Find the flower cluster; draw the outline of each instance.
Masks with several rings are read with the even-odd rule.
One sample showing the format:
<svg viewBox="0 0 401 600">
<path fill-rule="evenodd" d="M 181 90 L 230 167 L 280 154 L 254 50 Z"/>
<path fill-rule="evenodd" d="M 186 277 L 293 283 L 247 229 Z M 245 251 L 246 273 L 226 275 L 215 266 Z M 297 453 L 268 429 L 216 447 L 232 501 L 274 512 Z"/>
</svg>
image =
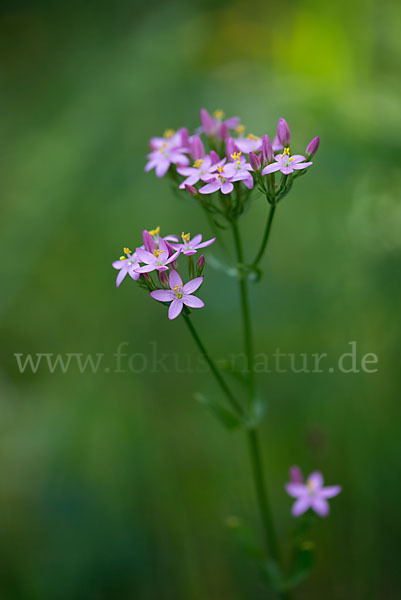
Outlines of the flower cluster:
<svg viewBox="0 0 401 600">
<path fill-rule="evenodd" d="M 202 308 L 205 304 L 197 297 L 192 295 L 200 286 L 203 281 L 202 272 L 206 261 L 202 254 L 194 266 L 193 257 L 197 251 L 212 244 L 215 238 L 203 242 L 201 233 L 191 238 L 190 234 L 181 233 L 181 243 L 178 237 L 173 235 L 162 237 L 160 233 L 160 226 L 150 231 L 144 230 L 142 234 L 143 244 L 132 251 L 128 248 L 124 248 L 124 253 L 118 260 L 113 262 L 112 266 L 118 270 L 116 284 L 118 288 L 127 274 L 150 292 L 151 297 L 161 302 L 170 304 L 168 314 L 169 319 L 175 319 L 182 311 L 184 306 L 192 308 Z M 178 272 L 177 258 L 181 255 L 188 255 L 188 269 L 190 280 L 184 284 Z M 170 268 L 169 275 L 165 274 Z"/>
<path fill-rule="evenodd" d="M 205 208 L 230 220 L 242 213 L 246 206 L 251 191 L 257 186 L 271 204 L 275 204 L 285 196 L 297 176 L 303 175 L 312 164 L 311 158 L 317 151 L 320 139 L 316 136 L 307 146 L 305 154 L 292 154 L 290 150 L 291 134 L 287 122 L 281 117 L 278 122 L 277 130 L 272 142 L 267 134 L 260 136 L 245 133 L 245 128 L 237 117 L 226 119 L 223 111 L 219 110 L 210 115 L 206 109 L 201 109 L 200 114 L 201 125 L 191 136 L 187 128 L 181 128 L 176 132 L 170 129 L 166 130 L 163 137 L 155 137 L 150 140 L 151 151 L 144 171 L 155 169 L 157 177 L 162 177 L 168 174 L 174 179 L 180 189 L 185 189 L 193 196 L 199 198 Z M 235 191 L 237 197 L 235 201 L 226 200 L 223 204 L 214 202 L 208 197 L 217 192 L 228 197 Z M 275 173 L 281 173 L 281 181 L 276 182 Z"/>
</svg>

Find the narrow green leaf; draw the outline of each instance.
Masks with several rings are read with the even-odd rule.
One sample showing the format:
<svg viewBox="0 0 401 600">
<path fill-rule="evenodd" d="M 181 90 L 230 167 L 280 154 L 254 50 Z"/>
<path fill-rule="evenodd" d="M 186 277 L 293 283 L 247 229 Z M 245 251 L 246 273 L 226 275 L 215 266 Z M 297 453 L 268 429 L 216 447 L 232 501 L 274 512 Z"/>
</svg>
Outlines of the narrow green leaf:
<svg viewBox="0 0 401 600">
<path fill-rule="evenodd" d="M 195 399 L 207 408 L 223 425 L 227 430 L 231 431 L 243 427 L 243 424 L 240 418 L 234 413 L 230 410 L 218 403 L 205 397 L 202 393 L 195 393 Z"/>
</svg>

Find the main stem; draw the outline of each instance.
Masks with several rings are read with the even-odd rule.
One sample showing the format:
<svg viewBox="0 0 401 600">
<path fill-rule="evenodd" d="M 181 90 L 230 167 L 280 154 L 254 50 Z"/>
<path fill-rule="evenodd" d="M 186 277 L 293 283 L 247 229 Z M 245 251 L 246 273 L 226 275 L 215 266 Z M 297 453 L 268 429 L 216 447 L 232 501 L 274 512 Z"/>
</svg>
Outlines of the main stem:
<svg viewBox="0 0 401 600">
<path fill-rule="evenodd" d="M 257 255 L 252 264 L 253 266 L 257 266 L 263 256 L 266 247 L 268 242 L 274 216 L 276 209 L 276 205 L 272 204 L 270 208 L 264 234 L 260 248 Z"/>
<path fill-rule="evenodd" d="M 248 443 L 253 475 L 262 523 L 267 551 L 276 563 L 281 567 L 281 559 L 269 500 L 265 481 L 262 457 L 257 429 L 253 428 L 248 431 Z M 244 342 L 247 358 L 249 373 L 249 406 L 252 407 L 255 395 L 254 364 L 253 343 L 250 316 L 247 277 L 246 273 L 241 267 L 243 263 L 243 253 L 241 239 L 237 223 L 233 221 L 232 226 L 237 259 L 239 266 L 239 282 L 244 332 Z M 267 243 L 274 214 L 275 205 L 272 205 L 270 212 L 262 246 L 257 258 L 259 260 L 263 253 Z M 288 593 L 280 593 L 281 600 L 289 600 Z"/>
</svg>

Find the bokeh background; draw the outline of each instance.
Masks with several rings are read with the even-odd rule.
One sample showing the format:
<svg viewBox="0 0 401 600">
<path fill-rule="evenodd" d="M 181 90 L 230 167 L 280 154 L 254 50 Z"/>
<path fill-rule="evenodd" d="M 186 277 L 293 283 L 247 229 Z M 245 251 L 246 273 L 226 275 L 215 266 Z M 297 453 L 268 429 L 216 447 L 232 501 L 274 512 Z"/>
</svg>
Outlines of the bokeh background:
<svg viewBox="0 0 401 600">
<path fill-rule="evenodd" d="M 124 247 L 138 244 L 141 229 L 161 225 L 164 233 L 210 231 L 202 213 L 184 196 L 177 198 L 168 183 L 143 172 L 149 137 L 180 126 L 197 127 L 200 106 L 240 116 L 250 132 L 273 134 L 278 118 L 284 116 L 292 128 L 295 148 L 302 152 L 310 138 L 320 134 L 321 146 L 314 166 L 279 207 L 267 256 L 263 262 L 265 277 L 251 292 L 256 351 L 343 354 L 355 339 L 359 357 L 370 351 L 379 356 L 378 373 L 272 373 L 259 380 L 269 404 L 262 430 L 265 465 L 276 518 L 284 548 L 293 524 L 283 487 L 290 464 L 324 471 L 328 483 L 342 483 L 344 492 L 331 503 L 332 514 L 312 531 L 318 550 L 317 570 L 295 595 L 300 599 L 391 599 L 401 597 L 399 559 L 401 486 L 398 469 L 400 457 L 400 181 L 401 10 L 399 2 L 363 0 L 285 2 L 127 2 L 3 2 L 0 19 L 1 75 L 0 247 L 1 259 L 0 331 L 1 339 L 0 402 L 0 596 L 6 600 L 207 599 L 270 598 L 254 566 L 233 539 L 224 521 L 234 514 L 261 534 L 243 435 L 226 432 L 194 398 L 195 391 L 219 400 L 215 382 L 204 374 L 187 372 L 151 373 L 114 373 L 114 352 L 123 341 L 127 353 L 171 352 L 197 360 L 196 350 L 181 321 L 167 322 L 165 311 L 128 280 L 116 291 L 111 263 Z M 240 347 L 241 334 L 235 281 L 210 267 L 201 294 L 208 306 L 193 319 L 217 359 Z M 19 372 L 14 353 L 105 353 L 100 372 L 59 371 Z M 257 196 L 243 222 L 248 256 L 255 252 L 267 209 L 264 199 Z"/>
</svg>

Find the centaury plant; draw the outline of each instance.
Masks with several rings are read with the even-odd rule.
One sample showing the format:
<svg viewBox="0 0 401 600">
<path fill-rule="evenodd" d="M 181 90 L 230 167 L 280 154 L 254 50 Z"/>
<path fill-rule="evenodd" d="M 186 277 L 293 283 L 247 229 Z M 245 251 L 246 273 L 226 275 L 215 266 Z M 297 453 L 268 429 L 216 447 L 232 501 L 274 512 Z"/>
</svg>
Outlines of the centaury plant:
<svg viewBox="0 0 401 600">
<path fill-rule="evenodd" d="M 291 514 L 298 519 L 292 540 L 292 554 L 284 561 L 275 527 L 266 484 L 258 431 L 264 412 L 263 404 L 255 384 L 254 354 L 249 297 L 249 285 L 259 282 L 262 274 L 258 266 L 266 250 L 277 206 L 290 191 L 296 179 L 306 174 L 313 163 L 311 159 L 318 150 L 319 137 L 312 138 L 304 154 L 292 154 L 290 129 L 286 121 L 280 117 L 273 143 L 268 136 L 245 135 L 245 129 L 237 117 L 226 119 L 220 110 L 211 115 L 203 108 L 200 113 L 201 125 L 192 136 L 186 128 L 176 131 L 166 130 L 164 137 L 152 137 L 145 171 L 155 170 L 157 177 L 169 176 L 177 190 L 190 194 L 205 212 L 216 236 L 205 241 L 200 233 L 192 237 L 188 234 L 162 236 L 159 227 L 142 233 L 142 244 L 133 251 L 124 247 L 124 253 L 112 266 L 118 270 L 116 283 L 118 287 L 127 274 L 154 299 L 168 307 L 168 319 L 173 320 L 181 316 L 220 387 L 224 400 L 219 403 L 203 400 L 227 429 L 244 429 L 248 440 L 249 452 L 265 545 L 252 552 L 268 585 L 283 599 L 290 597 L 291 590 L 308 576 L 313 562 L 313 545 L 309 539 L 309 530 L 314 513 L 323 518 L 329 514 L 328 500 L 342 491 L 339 486 L 324 487 L 322 474 L 314 471 L 304 483 L 302 472 L 297 466 L 290 467 L 290 481 L 284 488 L 295 500 Z M 202 253 L 196 261 L 195 255 L 217 241 L 222 241 L 223 230 L 231 230 L 235 252 L 235 264 L 229 268 L 238 281 L 243 328 L 243 341 L 247 362 L 246 372 L 241 374 L 248 392 L 245 399 L 227 383 L 224 369 L 219 368 L 206 348 L 192 320 L 192 310 L 203 308 L 205 303 L 196 295 L 204 280 L 205 257 Z M 258 251 L 252 261 L 244 256 L 239 220 L 249 206 L 256 189 L 267 199 L 266 223 Z M 238 539 L 244 538 L 244 527 L 238 519 L 231 519 L 228 524 L 239 533 Z M 187 274 L 184 284 L 182 263 L 186 264 Z"/>
</svg>

